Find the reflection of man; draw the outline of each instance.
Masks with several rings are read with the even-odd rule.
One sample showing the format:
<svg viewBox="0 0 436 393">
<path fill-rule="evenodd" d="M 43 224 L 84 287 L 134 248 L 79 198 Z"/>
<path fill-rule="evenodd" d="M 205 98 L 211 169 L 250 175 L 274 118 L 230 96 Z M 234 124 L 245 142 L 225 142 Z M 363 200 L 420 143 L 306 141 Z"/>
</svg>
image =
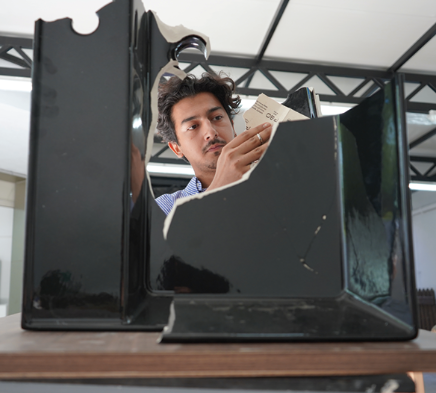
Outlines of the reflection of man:
<svg viewBox="0 0 436 393">
<path fill-rule="evenodd" d="M 259 159 L 266 150 L 271 133 L 271 125 L 268 123 L 255 127 L 236 136 L 232 118 L 237 112 L 240 102 L 239 96 L 233 98 L 235 84 L 230 78 L 217 76 L 209 74 L 203 74 L 202 78 L 198 79 L 192 75 L 188 75 L 183 81 L 176 77 L 171 78 L 168 82 L 160 86 L 158 103 L 159 115 L 157 128 L 164 141 L 179 158 L 186 158 L 193 167 L 195 174 L 185 189 L 172 194 L 165 194 L 155 200 L 166 214 L 170 212 L 177 199 L 193 195 L 229 184 L 240 179 L 250 168 L 251 163 Z"/>
</svg>

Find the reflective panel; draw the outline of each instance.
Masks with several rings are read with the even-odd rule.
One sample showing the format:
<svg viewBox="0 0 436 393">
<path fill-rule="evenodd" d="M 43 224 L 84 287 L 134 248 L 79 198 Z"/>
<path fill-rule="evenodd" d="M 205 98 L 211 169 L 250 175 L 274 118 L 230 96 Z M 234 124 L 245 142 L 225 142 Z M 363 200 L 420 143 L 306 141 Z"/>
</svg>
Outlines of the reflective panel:
<svg viewBox="0 0 436 393">
<path fill-rule="evenodd" d="M 172 217 L 166 217 L 155 201 L 145 167 L 151 154 L 156 118 L 157 83 L 167 75 L 185 76 L 177 67 L 177 54 L 188 46 L 209 53 L 208 41 L 194 32 L 167 29 L 151 12 L 145 13 L 140 0 L 115 0 L 99 12 L 99 29 L 86 37 L 73 32 L 70 19 L 48 23 L 36 22 L 28 191 L 23 327 L 30 329 L 161 329 L 170 321 L 162 340 L 302 340 L 409 339 L 415 337 L 417 329 L 409 205 L 407 158 L 404 123 L 402 82 L 399 78 L 343 115 L 281 124 L 266 153 L 247 180 L 178 205 Z"/>
<path fill-rule="evenodd" d="M 204 280 L 220 279 L 223 284 L 218 292 L 228 296 L 175 295 L 170 321 L 162 336 L 162 341 L 295 340 L 411 339 L 417 333 L 413 255 L 410 239 L 410 217 L 406 147 L 402 102 L 401 81 L 397 80 L 346 113 L 339 116 L 281 124 L 266 154 L 246 182 L 179 205 L 168 229 L 168 241 L 178 261 L 172 264 L 174 280 L 181 280 L 180 267 Z M 167 261 L 162 268 L 165 283 L 174 283 L 167 277 L 170 266 Z M 183 292 L 199 292 L 208 285 L 203 282 L 202 287 L 184 288 Z"/>
<path fill-rule="evenodd" d="M 99 27 L 94 33 L 84 36 L 72 31 L 70 18 L 47 23 L 39 19 L 36 24 L 35 38 L 27 210 L 25 281 L 23 308 L 23 327 L 34 329 L 160 329 L 167 321 L 170 297 L 154 296 L 148 292 L 145 284 L 146 266 L 149 250 L 148 204 L 153 201 L 145 172 L 145 164 L 150 154 L 156 121 L 156 87 L 163 73 L 170 71 L 182 77 L 183 73 L 177 68 L 177 56 L 182 49 L 194 47 L 208 54 L 208 41 L 186 29 L 180 29 L 175 33 L 159 21 L 151 11 L 146 13 L 140 0 L 116 0 L 98 11 Z"/>
</svg>

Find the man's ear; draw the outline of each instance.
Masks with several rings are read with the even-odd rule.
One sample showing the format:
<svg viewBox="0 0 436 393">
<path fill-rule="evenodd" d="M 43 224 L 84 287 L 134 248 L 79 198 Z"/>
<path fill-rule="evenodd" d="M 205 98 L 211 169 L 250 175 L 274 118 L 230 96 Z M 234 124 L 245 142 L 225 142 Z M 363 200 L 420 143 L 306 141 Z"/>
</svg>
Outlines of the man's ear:
<svg viewBox="0 0 436 393">
<path fill-rule="evenodd" d="M 183 154 L 181 149 L 179 145 L 175 142 L 168 142 L 168 145 L 171 150 L 175 153 L 177 157 L 182 158 L 184 157 L 184 154 Z"/>
</svg>

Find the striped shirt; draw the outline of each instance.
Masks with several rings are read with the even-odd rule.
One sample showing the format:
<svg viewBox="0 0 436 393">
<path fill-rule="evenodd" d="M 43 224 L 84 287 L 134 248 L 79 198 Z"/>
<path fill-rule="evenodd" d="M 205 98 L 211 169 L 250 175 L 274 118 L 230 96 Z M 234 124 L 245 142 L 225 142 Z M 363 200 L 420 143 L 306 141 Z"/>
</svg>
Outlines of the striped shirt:
<svg viewBox="0 0 436 393">
<path fill-rule="evenodd" d="M 176 192 L 171 194 L 165 194 L 157 198 L 156 201 L 165 214 L 168 215 L 172 209 L 177 199 L 183 198 L 201 193 L 207 190 L 203 188 L 200 180 L 195 177 L 193 177 L 188 184 L 185 189 Z"/>
</svg>

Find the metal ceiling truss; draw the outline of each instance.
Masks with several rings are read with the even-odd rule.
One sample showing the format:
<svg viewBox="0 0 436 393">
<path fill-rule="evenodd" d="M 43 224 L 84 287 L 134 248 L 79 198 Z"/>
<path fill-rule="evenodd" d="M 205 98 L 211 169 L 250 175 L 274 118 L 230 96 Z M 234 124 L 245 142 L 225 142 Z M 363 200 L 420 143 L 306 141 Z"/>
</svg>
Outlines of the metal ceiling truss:
<svg viewBox="0 0 436 393">
<path fill-rule="evenodd" d="M 185 53 L 180 55 L 180 61 L 191 64 L 183 71 L 188 72 L 199 66 L 210 72 L 221 67 L 228 67 L 248 69 L 241 77 L 235 81 L 237 88 L 236 92 L 241 95 L 256 96 L 262 93 L 274 98 L 285 98 L 291 93 L 303 86 L 316 75 L 334 94 L 319 94 L 321 101 L 337 103 L 358 104 L 365 98 L 371 95 L 395 76 L 393 72 L 370 69 L 360 69 L 348 67 L 331 66 L 273 60 L 262 60 L 258 62 L 254 59 L 214 55 L 210 56 L 207 62 L 199 55 L 191 53 Z M 405 98 L 407 112 L 427 113 L 431 110 L 436 110 L 436 104 L 416 102 L 411 101 L 419 92 L 427 86 L 436 93 L 436 75 L 430 75 L 410 73 L 404 73 L 406 83 L 414 83 L 418 86 Z M 285 88 L 272 74 L 271 70 L 293 74 L 306 74 L 296 84 L 289 89 Z M 258 71 L 276 87 L 276 90 L 269 90 L 246 87 L 246 82 Z M 363 80 L 350 93 L 344 94 L 338 86 L 329 77 L 344 77 Z"/>
<path fill-rule="evenodd" d="M 177 158 L 173 158 L 161 157 L 161 156 L 165 151 L 169 150 L 169 146 L 168 145 L 163 143 L 161 137 L 155 134 L 154 139 L 154 144 L 162 144 L 162 148 L 157 152 L 153 155 L 151 157 L 149 162 L 153 163 L 168 164 L 179 165 L 183 165 L 190 166 L 190 164 L 186 161 L 182 159 Z"/>
<path fill-rule="evenodd" d="M 219 55 L 212 55 L 206 62 L 201 55 L 193 53 L 181 53 L 179 60 L 190 64 L 183 70 L 188 73 L 200 65 L 205 71 L 214 73 L 213 68 L 228 67 L 240 68 L 248 70 L 236 81 L 238 95 L 257 96 L 262 93 L 275 98 L 286 98 L 288 94 L 305 85 L 311 79 L 316 75 L 334 94 L 320 94 L 320 100 L 325 102 L 357 104 L 375 92 L 394 76 L 396 72 L 436 35 L 436 23 L 421 37 L 386 71 L 374 69 L 365 69 L 274 60 L 265 60 L 264 55 L 290 0 L 282 0 L 279 5 L 262 44 L 258 54 L 255 58 L 249 58 Z M 28 38 L 23 38 L 0 36 L 0 58 L 16 67 L 0 67 L 0 75 L 30 77 L 32 62 L 23 49 L 32 49 L 33 41 Z M 436 104 L 410 101 L 427 86 L 436 93 L 436 75 L 430 75 L 411 73 L 404 73 L 406 83 L 412 83 L 417 84 L 416 88 L 405 97 L 406 110 L 410 112 L 427 113 L 431 110 L 436 110 Z M 411 179 L 419 181 L 436 181 L 436 157 L 425 157 L 410 155 Z M 274 77 L 271 71 L 290 73 L 305 74 L 292 88 L 285 88 L 282 83 Z M 331 77 L 341 77 L 361 79 L 360 83 L 350 92 L 346 94 L 334 83 Z M 160 157 L 164 152 L 168 150 L 168 146 L 164 146 L 158 152 L 151 157 L 150 162 L 181 165 L 190 165 L 181 159 Z M 271 90 L 260 89 L 249 87 L 256 72 L 260 72 L 277 90 Z M 413 148 L 436 135 L 436 128 L 410 144 L 409 149 Z M 415 167 L 414 163 L 429 163 L 428 169 L 423 173 Z M 155 136 L 155 143 L 160 143 L 160 138 Z"/>
<path fill-rule="evenodd" d="M 411 179 L 415 181 L 428 182 L 436 182 L 436 157 L 432 157 L 418 156 L 411 154 L 409 156 L 410 161 Z M 434 129 L 426 133 L 411 143 L 409 145 L 409 151 L 436 135 L 436 127 Z M 417 163 L 421 164 L 427 164 L 424 172 L 417 169 L 415 165 L 413 165 Z"/>
<path fill-rule="evenodd" d="M 28 55 L 23 51 L 27 49 L 32 50 L 33 48 L 33 40 L 28 38 L 23 38 L 0 36 L 0 59 L 1 59 L 12 65 L 21 67 L 22 68 L 10 67 L 0 67 L 0 75 L 19 77 L 30 77 L 31 73 L 32 61 Z"/>
<path fill-rule="evenodd" d="M 436 35 L 436 23 L 425 33 L 386 71 L 319 65 L 280 61 L 264 60 L 264 55 L 290 0 L 282 0 L 279 5 L 259 51 L 258 55 L 254 58 L 242 58 L 227 56 L 211 56 L 207 62 L 197 54 L 182 54 L 179 60 L 191 63 L 184 71 L 189 72 L 199 65 L 209 72 L 213 72 L 210 66 L 214 66 L 216 70 L 222 67 L 232 67 L 248 69 L 249 70 L 236 81 L 238 94 L 256 96 L 262 93 L 272 97 L 281 98 L 286 98 L 288 94 L 303 86 L 316 75 L 334 94 L 320 94 L 320 101 L 340 103 L 357 104 L 375 92 L 394 76 L 412 57 Z M 416 102 L 411 101 L 417 94 L 427 86 L 436 93 L 436 75 L 427 75 L 408 73 L 404 73 L 406 83 L 413 83 L 417 84 L 416 88 L 405 97 L 406 110 L 410 112 L 427 113 L 431 110 L 436 108 L 436 104 Z M 290 73 L 302 73 L 307 75 L 288 90 L 272 75 L 270 71 L 278 71 Z M 344 94 L 338 86 L 328 77 L 332 76 L 362 79 L 361 83 L 348 94 Z M 250 88 L 253 77 L 258 70 L 274 85 L 277 90 L 269 90 Z"/>
<path fill-rule="evenodd" d="M 289 0 L 281 0 L 281 1 L 278 7 L 268 30 L 265 36 L 264 40 L 262 44 L 259 52 L 255 60 L 255 64 L 259 64 L 262 60 L 265 53 L 273 36 L 278 25 L 282 17 L 289 2 Z M 248 88 L 252 80 L 254 73 L 247 78 L 245 83 L 245 87 Z"/>
</svg>

